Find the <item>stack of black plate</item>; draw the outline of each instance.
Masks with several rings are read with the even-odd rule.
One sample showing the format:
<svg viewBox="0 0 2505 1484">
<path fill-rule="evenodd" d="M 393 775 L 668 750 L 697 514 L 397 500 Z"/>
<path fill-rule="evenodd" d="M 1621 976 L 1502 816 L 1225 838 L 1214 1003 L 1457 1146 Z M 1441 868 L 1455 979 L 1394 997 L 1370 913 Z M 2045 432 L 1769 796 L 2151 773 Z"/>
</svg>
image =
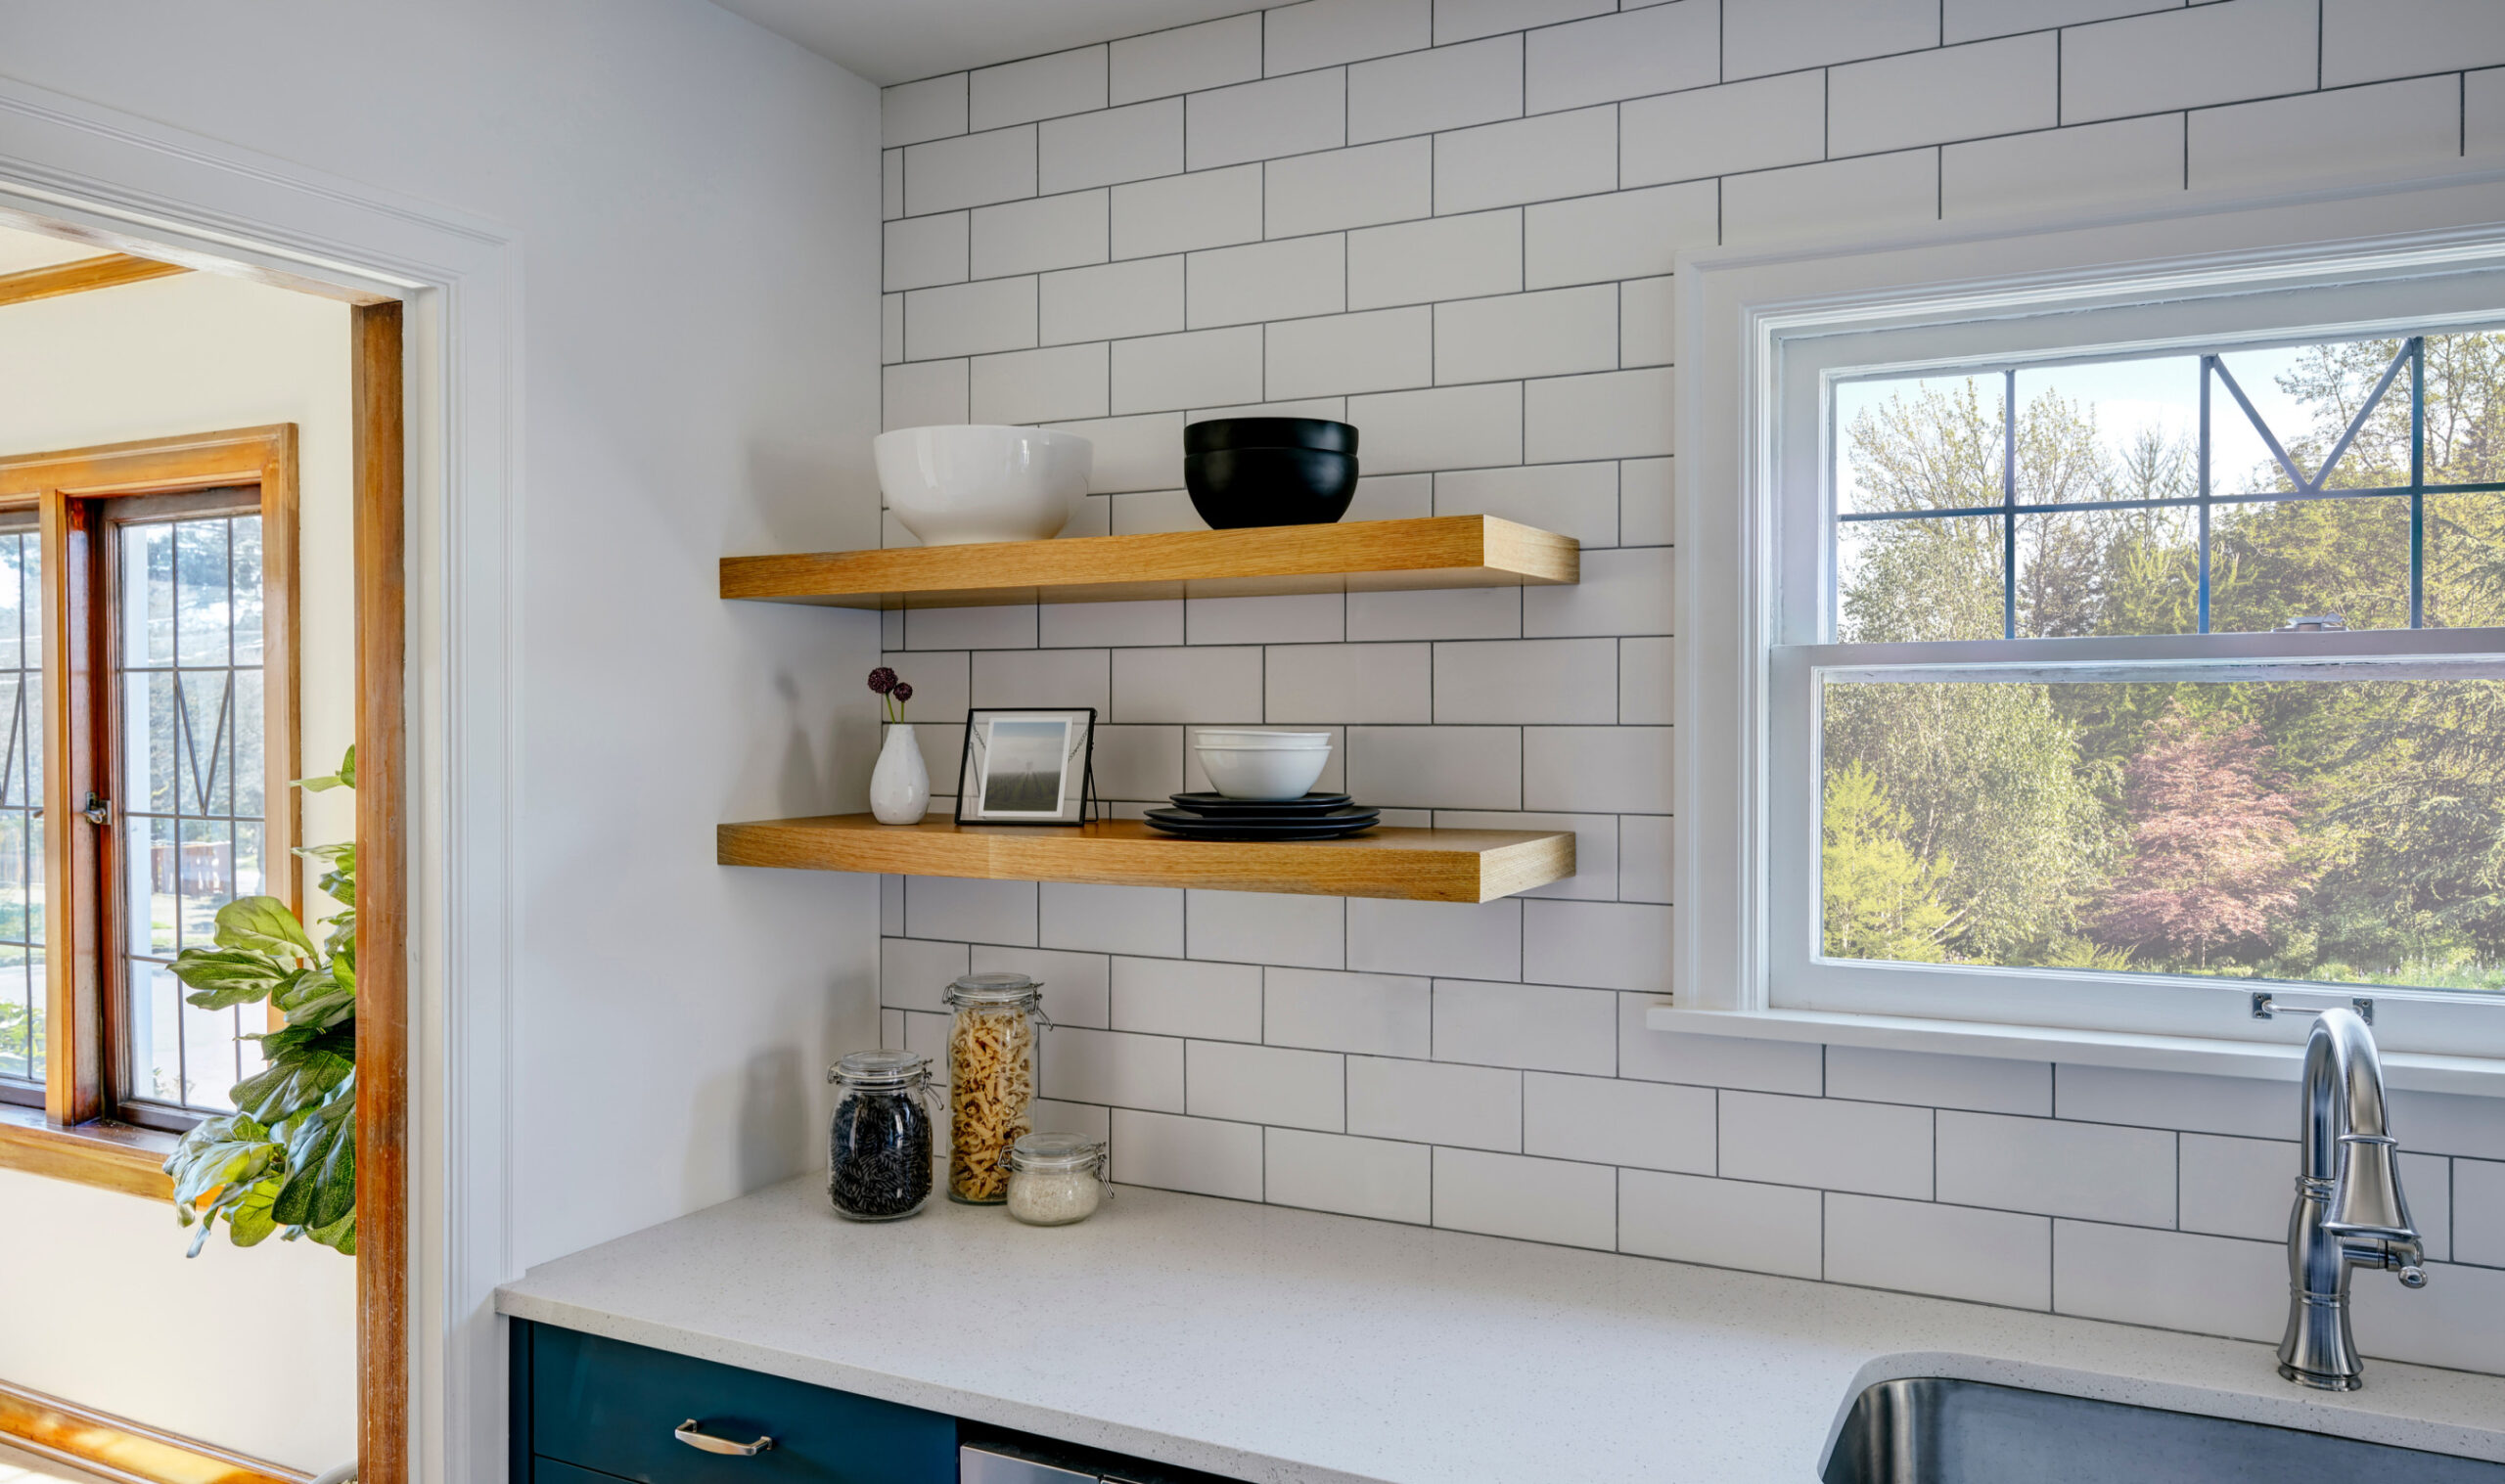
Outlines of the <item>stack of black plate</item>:
<svg viewBox="0 0 2505 1484">
<path fill-rule="evenodd" d="M 1176 808 L 1151 808 L 1145 818 L 1153 827 L 1186 838 L 1298 840 L 1334 838 L 1358 832 L 1376 826 L 1381 810 L 1354 806 L 1348 794 L 1313 792 L 1297 799 L 1265 801 L 1232 799 L 1214 792 L 1190 792 L 1171 795 Z"/>
</svg>

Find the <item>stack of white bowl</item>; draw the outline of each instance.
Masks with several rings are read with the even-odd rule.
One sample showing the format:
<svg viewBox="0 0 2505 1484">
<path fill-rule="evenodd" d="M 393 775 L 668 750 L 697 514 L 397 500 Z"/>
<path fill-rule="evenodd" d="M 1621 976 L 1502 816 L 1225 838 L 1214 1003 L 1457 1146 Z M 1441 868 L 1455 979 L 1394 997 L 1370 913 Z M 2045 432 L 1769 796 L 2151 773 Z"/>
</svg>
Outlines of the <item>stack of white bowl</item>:
<svg viewBox="0 0 2505 1484">
<path fill-rule="evenodd" d="M 1332 734 L 1325 732 L 1283 732 L 1260 730 L 1198 729 L 1195 733 L 1195 748 L 1212 787 L 1224 797 L 1251 800 L 1284 800 L 1301 798 L 1310 790 L 1326 766 L 1332 747 Z"/>
</svg>

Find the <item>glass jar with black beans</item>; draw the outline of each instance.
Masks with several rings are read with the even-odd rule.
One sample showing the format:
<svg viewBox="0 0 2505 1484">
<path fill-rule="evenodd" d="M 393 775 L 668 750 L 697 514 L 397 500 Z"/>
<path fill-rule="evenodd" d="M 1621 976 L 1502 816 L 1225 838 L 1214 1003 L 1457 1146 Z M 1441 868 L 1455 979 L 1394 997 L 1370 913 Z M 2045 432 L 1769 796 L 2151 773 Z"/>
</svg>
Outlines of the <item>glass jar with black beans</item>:
<svg viewBox="0 0 2505 1484">
<path fill-rule="evenodd" d="M 830 1071 L 829 1080 L 841 1089 L 831 1126 L 829 1195 L 839 1215 L 857 1221 L 886 1221 L 911 1216 L 925 1205 L 934 1189 L 933 1133 L 929 1057 L 903 1051 L 876 1050 L 846 1054 Z"/>
</svg>

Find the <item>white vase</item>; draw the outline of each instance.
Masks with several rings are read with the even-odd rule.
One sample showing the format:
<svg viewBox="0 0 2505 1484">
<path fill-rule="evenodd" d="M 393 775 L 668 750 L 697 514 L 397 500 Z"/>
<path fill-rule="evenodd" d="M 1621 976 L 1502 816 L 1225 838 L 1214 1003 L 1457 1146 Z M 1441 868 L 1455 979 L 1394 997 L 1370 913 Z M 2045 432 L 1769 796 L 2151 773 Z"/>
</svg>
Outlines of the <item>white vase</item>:
<svg viewBox="0 0 2505 1484">
<path fill-rule="evenodd" d="M 931 795 L 929 775 L 911 723 L 890 724 L 871 780 L 870 794 L 873 815 L 884 825 L 915 825 L 925 816 Z"/>
</svg>

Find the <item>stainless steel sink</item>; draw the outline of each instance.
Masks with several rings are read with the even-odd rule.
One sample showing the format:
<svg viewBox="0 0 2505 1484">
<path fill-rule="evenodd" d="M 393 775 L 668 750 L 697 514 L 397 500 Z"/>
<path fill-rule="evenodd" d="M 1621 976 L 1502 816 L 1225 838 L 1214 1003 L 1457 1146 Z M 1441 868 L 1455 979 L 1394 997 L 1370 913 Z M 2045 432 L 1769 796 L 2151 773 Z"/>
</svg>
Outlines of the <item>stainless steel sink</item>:
<svg viewBox="0 0 2505 1484">
<path fill-rule="evenodd" d="M 1823 1472 L 1823 1484 L 2299 1484 L 2306 1480 L 2346 1484 L 2505 1484 L 2505 1464 L 2337 1438 L 2298 1430 L 1956 1379 L 1909 1378 L 1873 1385 L 1855 1400 Z"/>
</svg>

